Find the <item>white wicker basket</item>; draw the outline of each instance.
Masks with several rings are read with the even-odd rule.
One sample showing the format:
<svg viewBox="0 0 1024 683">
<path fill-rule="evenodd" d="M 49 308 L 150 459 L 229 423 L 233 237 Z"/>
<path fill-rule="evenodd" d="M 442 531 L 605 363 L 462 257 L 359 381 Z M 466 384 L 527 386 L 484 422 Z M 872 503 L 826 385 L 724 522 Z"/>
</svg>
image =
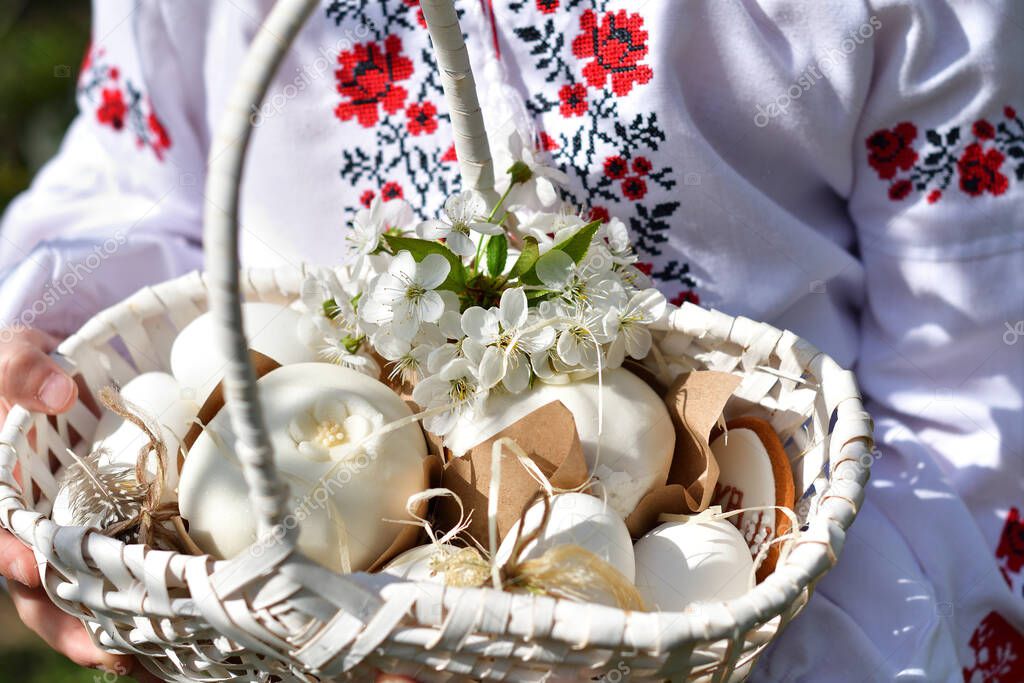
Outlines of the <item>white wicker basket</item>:
<svg viewBox="0 0 1024 683">
<path fill-rule="evenodd" d="M 554 674 L 568 679 L 733 681 L 745 678 L 759 653 L 806 602 L 814 583 L 833 565 L 861 501 L 871 456 L 871 421 L 862 406 L 852 374 L 796 336 L 756 322 L 689 305 L 673 311 L 655 343 L 663 363 L 677 373 L 700 367 L 730 372 L 744 378 L 727 411 L 765 416 L 780 433 L 793 459 L 827 458 L 829 479 L 819 479 L 804 516 L 807 528 L 767 579 L 741 598 L 681 613 L 640 613 L 537 596 L 403 582 L 373 574 L 336 575 L 296 552 L 294 530 L 283 524 L 287 503 L 273 466 L 241 326 L 241 299 L 281 302 L 296 300 L 304 273 L 296 269 L 239 270 L 236 219 L 239 175 L 250 130 L 247 114 L 262 98 L 281 57 L 316 0 L 280 0 L 257 37 L 213 149 L 221 151 L 211 163 L 206 243 L 210 275 L 193 274 L 146 289 L 96 316 L 60 346 L 59 355 L 94 393 L 110 383 L 123 384 L 141 372 L 169 369 L 169 348 L 178 330 L 212 306 L 222 324 L 219 341 L 231 360 L 226 379 L 228 403 L 263 540 L 233 560 L 221 561 L 124 544 L 90 529 L 58 526 L 48 519 L 60 468 L 70 464 L 71 430 L 87 438 L 75 448 L 87 450 L 98 419 L 81 403 L 55 419 L 14 407 L 0 433 L 0 523 L 36 551 L 46 591 L 61 608 L 82 619 L 99 646 L 138 655 L 151 671 L 169 680 L 367 680 L 377 668 L 426 680 L 539 680 Z M 493 174 L 462 36 L 451 0 L 422 0 L 452 111 L 464 184 L 489 193 Z"/>
</svg>

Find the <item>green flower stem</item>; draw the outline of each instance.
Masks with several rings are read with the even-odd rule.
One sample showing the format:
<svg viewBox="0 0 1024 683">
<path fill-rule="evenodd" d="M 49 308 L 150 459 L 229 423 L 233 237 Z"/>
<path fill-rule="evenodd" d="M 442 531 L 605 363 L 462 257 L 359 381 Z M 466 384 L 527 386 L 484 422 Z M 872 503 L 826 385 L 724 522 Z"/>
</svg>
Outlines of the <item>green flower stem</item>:
<svg viewBox="0 0 1024 683">
<path fill-rule="evenodd" d="M 498 201 L 492 209 L 485 222 L 493 223 L 498 211 L 502 206 L 504 202 L 507 198 L 515 185 L 515 183 L 510 183 L 509 187 L 506 190 L 501 196 Z"/>
</svg>

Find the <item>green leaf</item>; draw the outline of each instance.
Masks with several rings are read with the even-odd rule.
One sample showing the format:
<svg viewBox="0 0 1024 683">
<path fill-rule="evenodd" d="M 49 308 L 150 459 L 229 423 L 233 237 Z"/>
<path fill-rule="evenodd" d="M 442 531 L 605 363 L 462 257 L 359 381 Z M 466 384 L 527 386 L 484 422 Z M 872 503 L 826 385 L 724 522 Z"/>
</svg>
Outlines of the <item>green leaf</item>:
<svg viewBox="0 0 1024 683">
<path fill-rule="evenodd" d="M 530 290 L 526 292 L 527 300 L 532 303 L 542 300 L 554 294 L 553 291 L 545 289 L 540 289 L 538 290 Z"/>
<path fill-rule="evenodd" d="M 502 234 L 489 237 L 486 247 L 487 267 L 491 275 L 496 277 L 502 274 L 506 265 L 508 252 L 508 241 L 506 235 Z"/>
<path fill-rule="evenodd" d="M 565 253 L 578 265 L 585 257 L 594 236 L 601 225 L 601 221 L 595 220 L 585 225 L 568 238 L 553 246 L 545 255 L 557 250 Z M 536 273 L 536 265 L 539 258 L 544 258 L 538 255 L 519 276 L 520 282 L 530 285 L 538 285 L 543 284 Z M 527 248 L 524 246 L 524 256 Z"/>
<path fill-rule="evenodd" d="M 587 252 L 594 236 L 601 225 L 601 220 L 595 220 L 585 225 L 570 237 L 556 245 L 552 248 L 566 252 L 574 261 L 577 264 L 581 263 Z"/>
<path fill-rule="evenodd" d="M 531 271 L 540 255 L 539 250 L 538 241 L 533 236 L 528 236 L 524 238 L 521 253 L 509 274 L 508 279 L 522 278 L 524 274 Z"/>
<path fill-rule="evenodd" d="M 466 270 L 461 258 L 444 245 L 435 241 L 385 234 L 384 238 L 393 252 L 409 251 L 417 263 L 421 262 L 428 254 L 438 254 L 442 256 L 449 262 L 451 269 L 447 278 L 438 288 L 459 293 L 464 292 L 466 279 Z"/>
</svg>

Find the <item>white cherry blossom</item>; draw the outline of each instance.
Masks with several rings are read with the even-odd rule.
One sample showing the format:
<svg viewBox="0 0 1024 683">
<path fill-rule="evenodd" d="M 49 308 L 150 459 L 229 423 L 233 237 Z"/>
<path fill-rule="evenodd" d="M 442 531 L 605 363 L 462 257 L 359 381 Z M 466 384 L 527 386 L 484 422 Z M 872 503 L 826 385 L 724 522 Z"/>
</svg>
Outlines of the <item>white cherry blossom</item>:
<svg viewBox="0 0 1024 683">
<path fill-rule="evenodd" d="M 412 341 L 423 322 L 437 322 L 445 310 L 445 303 L 440 294 L 434 290 L 444 282 L 450 271 L 450 263 L 440 254 L 427 254 L 419 264 L 408 251 L 401 251 L 392 260 L 387 271 L 376 279 L 367 300 L 360 305 L 360 314 L 362 319 L 376 326 L 390 326 L 389 332 L 399 339 Z"/>
<path fill-rule="evenodd" d="M 467 190 L 446 199 L 441 218 L 422 222 L 417 227 L 417 233 L 421 238 L 433 240 L 444 239 L 447 247 L 453 252 L 464 257 L 474 256 L 476 246 L 471 237 L 471 232 L 487 235 L 499 235 L 504 231 L 500 226 L 486 221 L 487 205 L 478 193 Z"/>
</svg>

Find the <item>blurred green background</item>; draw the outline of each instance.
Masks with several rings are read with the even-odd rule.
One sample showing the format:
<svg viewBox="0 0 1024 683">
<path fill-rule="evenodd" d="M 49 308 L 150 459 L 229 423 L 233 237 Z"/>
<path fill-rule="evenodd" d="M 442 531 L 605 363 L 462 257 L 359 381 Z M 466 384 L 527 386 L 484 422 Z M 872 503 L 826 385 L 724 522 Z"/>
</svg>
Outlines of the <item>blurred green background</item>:
<svg viewBox="0 0 1024 683">
<path fill-rule="evenodd" d="M 56 151 L 65 129 L 76 111 L 74 96 L 75 81 L 89 38 L 90 3 L 84 0 L 0 0 L 0 210 L 27 185 L 38 168 Z"/>
<path fill-rule="evenodd" d="M 90 3 L 85 0 L 0 0 L 0 213 L 12 198 L 28 186 L 34 174 L 57 150 L 66 127 L 76 112 L 74 91 L 77 74 L 89 39 Z M 5 591 L 0 591 L 0 681 L 15 683 L 92 683 L 106 680 L 98 672 L 81 669 L 47 648 L 41 640 L 22 625 Z"/>
</svg>

